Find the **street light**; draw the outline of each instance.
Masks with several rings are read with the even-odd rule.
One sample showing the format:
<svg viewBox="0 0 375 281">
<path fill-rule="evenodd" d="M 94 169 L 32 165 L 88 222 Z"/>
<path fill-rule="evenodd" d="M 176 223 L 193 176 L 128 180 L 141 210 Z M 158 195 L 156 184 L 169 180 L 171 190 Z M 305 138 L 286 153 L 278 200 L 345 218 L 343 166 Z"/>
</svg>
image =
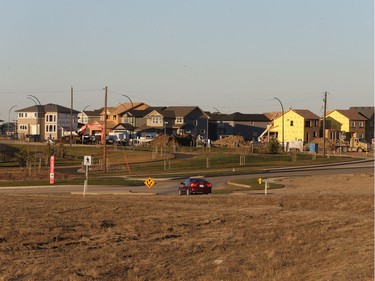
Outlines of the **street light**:
<svg viewBox="0 0 375 281">
<path fill-rule="evenodd" d="M 88 122 L 88 117 L 87 119 L 87 123 L 85 118 L 84 120 L 84 115 L 83 115 L 86 109 L 92 105 L 88 105 L 86 106 L 85 106 L 81 112 L 82 112 L 81 117 L 81 123 L 83 124 L 87 124 Z"/>
<path fill-rule="evenodd" d="M 9 109 L 8 116 L 8 120 L 7 133 L 9 133 L 10 119 L 10 114 L 12 109 L 18 105 L 14 105 Z"/>
<path fill-rule="evenodd" d="M 131 99 L 128 95 L 123 94 L 122 96 L 126 97 L 130 102 L 132 107 L 131 109 L 134 110 L 134 105 Z M 135 118 L 133 114 L 132 119 L 134 122 L 131 122 L 135 124 L 134 125 L 132 124 L 134 127 L 135 129 L 136 127 L 136 116 Z"/>
<path fill-rule="evenodd" d="M 36 96 L 32 95 L 28 95 L 27 98 L 33 101 L 35 104 L 37 108 L 37 126 L 39 126 L 39 134 L 40 140 L 38 141 L 42 142 L 42 125 L 40 121 L 40 110 L 42 105 L 41 104 L 39 100 Z"/>
<path fill-rule="evenodd" d="M 284 110 L 282 102 L 280 101 L 281 100 L 275 97 L 274 99 L 275 99 L 280 103 L 282 111 L 282 148 L 284 152 Z"/>
<path fill-rule="evenodd" d="M 164 129 L 164 133 L 166 136 L 166 131 L 168 123 L 166 120 L 164 123 L 165 124 Z"/>
</svg>

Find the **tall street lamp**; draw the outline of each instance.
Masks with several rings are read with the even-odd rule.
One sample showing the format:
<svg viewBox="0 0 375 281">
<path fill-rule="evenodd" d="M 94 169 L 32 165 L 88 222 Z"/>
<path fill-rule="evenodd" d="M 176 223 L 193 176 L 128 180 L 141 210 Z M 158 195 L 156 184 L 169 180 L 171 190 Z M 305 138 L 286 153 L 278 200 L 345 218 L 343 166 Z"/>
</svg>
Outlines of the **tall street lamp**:
<svg viewBox="0 0 375 281">
<path fill-rule="evenodd" d="M 274 99 L 275 99 L 280 103 L 282 111 L 282 148 L 284 152 L 284 108 L 282 102 L 280 101 L 281 100 L 275 97 Z"/>
<path fill-rule="evenodd" d="M 132 107 L 131 109 L 134 110 L 134 105 L 131 99 L 128 95 L 123 94 L 122 96 L 126 97 L 130 102 Z M 136 117 L 134 117 L 134 113 L 132 117 L 132 118 L 134 122 L 134 125 L 132 124 L 134 127 L 135 129 L 136 127 Z"/>
<path fill-rule="evenodd" d="M 39 132 L 40 142 L 43 142 L 42 137 L 42 125 L 40 121 L 40 110 L 42 106 L 39 100 L 36 96 L 32 95 L 28 95 L 27 98 L 33 101 L 35 104 L 37 108 L 37 126 L 39 126 Z"/>
<path fill-rule="evenodd" d="M 18 105 L 14 105 L 9 109 L 8 116 L 8 120 L 7 133 L 9 134 L 10 119 L 10 114 L 12 109 Z"/>
</svg>

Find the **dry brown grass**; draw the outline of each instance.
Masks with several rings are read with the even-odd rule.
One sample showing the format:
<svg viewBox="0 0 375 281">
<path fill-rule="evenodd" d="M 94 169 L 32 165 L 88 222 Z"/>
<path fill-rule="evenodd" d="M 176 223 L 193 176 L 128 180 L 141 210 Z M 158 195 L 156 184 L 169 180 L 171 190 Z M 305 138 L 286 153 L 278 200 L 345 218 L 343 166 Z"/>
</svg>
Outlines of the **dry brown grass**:
<svg viewBox="0 0 375 281">
<path fill-rule="evenodd" d="M 373 179 L 371 175 L 363 175 L 362 182 L 362 192 L 351 192 L 351 186 L 346 184 L 348 178 L 337 177 L 333 185 L 330 177 L 320 177 L 320 186 L 298 189 L 299 179 L 285 179 L 284 182 L 290 181 L 290 187 L 266 196 L 257 193 L 244 195 L 178 197 L 174 196 L 116 197 L 87 197 L 40 195 L 0 195 L 1 225 L 0 242 L 0 280 L 373 280 L 374 268 L 374 244 Z M 334 188 L 333 192 L 323 192 Z"/>
</svg>

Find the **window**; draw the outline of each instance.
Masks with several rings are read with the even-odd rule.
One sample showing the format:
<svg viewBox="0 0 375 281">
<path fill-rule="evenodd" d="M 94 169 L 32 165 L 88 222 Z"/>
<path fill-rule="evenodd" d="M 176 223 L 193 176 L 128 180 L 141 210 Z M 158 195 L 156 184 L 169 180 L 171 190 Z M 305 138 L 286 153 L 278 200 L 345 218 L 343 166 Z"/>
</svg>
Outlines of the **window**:
<svg viewBox="0 0 375 281">
<path fill-rule="evenodd" d="M 113 120 L 116 120 L 117 119 L 117 115 L 113 115 Z"/>
<path fill-rule="evenodd" d="M 177 117 L 175 121 L 176 124 L 182 124 L 184 120 L 182 117 Z"/>
<path fill-rule="evenodd" d="M 358 133 L 358 138 L 360 139 L 364 139 L 364 135 L 360 133 L 359 135 Z"/>
<path fill-rule="evenodd" d="M 359 122 L 358 124 L 359 128 L 363 128 L 364 126 L 364 122 Z"/>
<path fill-rule="evenodd" d="M 317 136 L 317 132 L 313 132 L 313 137 L 316 138 Z"/>
<path fill-rule="evenodd" d="M 351 128 L 355 128 L 356 126 L 356 125 L 355 121 L 351 121 Z"/>
<path fill-rule="evenodd" d="M 19 128 L 20 131 L 26 131 L 27 129 L 27 125 L 20 125 Z"/>
<path fill-rule="evenodd" d="M 305 127 L 311 127 L 311 121 L 305 121 Z"/>
<path fill-rule="evenodd" d="M 160 117 L 152 117 L 151 120 L 152 124 L 162 124 L 162 118 Z"/>
<path fill-rule="evenodd" d="M 290 126 L 294 126 L 293 121 L 290 121 Z"/>
<path fill-rule="evenodd" d="M 23 113 L 19 112 L 21 113 L 18 113 L 18 117 L 21 118 L 23 117 Z"/>
</svg>

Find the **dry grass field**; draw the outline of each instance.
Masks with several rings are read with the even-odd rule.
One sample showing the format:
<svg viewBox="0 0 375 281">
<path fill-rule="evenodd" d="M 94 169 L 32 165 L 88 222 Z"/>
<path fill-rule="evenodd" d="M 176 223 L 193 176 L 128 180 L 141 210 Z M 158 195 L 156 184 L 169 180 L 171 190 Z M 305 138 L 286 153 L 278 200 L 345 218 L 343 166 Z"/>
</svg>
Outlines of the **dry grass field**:
<svg viewBox="0 0 375 281">
<path fill-rule="evenodd" d="M 265 195 L 258 192 L 232 195 L 186 196 L 101 197 L 95 196 L 82 197 L 67 195 L 0 195 L 0 280 L 311 280 L 374 280 L 374 182 L 373 175 L 364 174 L 359 176 L 343 175 L 281 179 L 287 187 Z"/>
</svg>

